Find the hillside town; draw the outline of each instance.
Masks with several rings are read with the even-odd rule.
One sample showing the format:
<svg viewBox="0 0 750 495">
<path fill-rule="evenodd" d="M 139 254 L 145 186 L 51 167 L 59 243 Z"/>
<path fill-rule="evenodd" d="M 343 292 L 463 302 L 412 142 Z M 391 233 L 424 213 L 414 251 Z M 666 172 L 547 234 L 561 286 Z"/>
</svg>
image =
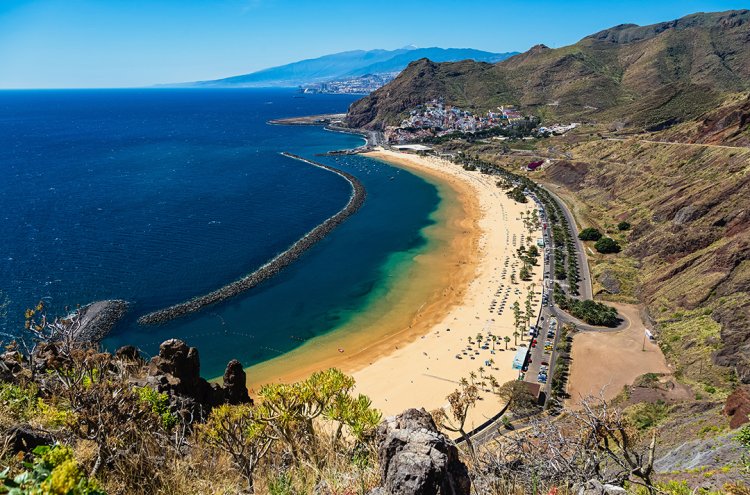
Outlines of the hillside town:
<svg viewBox="0 0 750 495">
<path fill-rule="evenodd" d="M 476 115 L 469 111 L 446 103 L 440 98 L 418 106 L 409 112 L 409 116 L 401 121 L 399 126 L 388 127 L 385 131 L 385 137 L 388 142 L 395 143 L 401 143 L 441 137 L 456 133 L 474 133 L 511 126 L 528 120 L 514 106 L 501 106 L 482 115 Z"/>
<path fill-rule="evenodd" d="M 306 94 L 344 94 L 367 95 L 388 83 L 398 75 L 398 72 L 388 72 L 386 73 L 370 74 L 348 78 L 323 82 L 314 83 L 300 87 L 300 91 Z"/>
<path fill-rule="evenodd" d="M 477 138 L 491 138 L 499 140 L 536 137 L 547 137 L 553 135 L 561 135 L 579 126 L 579 123 L 541 125 L 538 117 L 524 115 L 513 105 L 502 105 L 481 115 L 476 115 L 470 111 L 445 103 L 442 97 L 417 106 L 409 112 L 408 117 L 404 118 L 398 126 L 387 126 L 384 132 L 385 141 L 392 144 L 401 144 L 417 142 L 434 142 L 461 135 Z"/>
</svg>

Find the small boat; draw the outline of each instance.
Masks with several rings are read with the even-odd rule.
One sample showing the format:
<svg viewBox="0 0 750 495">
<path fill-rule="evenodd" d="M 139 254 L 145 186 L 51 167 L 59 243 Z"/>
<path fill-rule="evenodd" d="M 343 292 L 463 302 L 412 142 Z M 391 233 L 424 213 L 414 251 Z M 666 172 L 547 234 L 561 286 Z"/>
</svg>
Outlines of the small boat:
<svg viewBox="0 0 750 495">
<path fill-rule="evenodd" d="M 338 352 L 343 353 L 344 351 L 344 349 L 342 348 L 338 348 Z"/>
</svg>

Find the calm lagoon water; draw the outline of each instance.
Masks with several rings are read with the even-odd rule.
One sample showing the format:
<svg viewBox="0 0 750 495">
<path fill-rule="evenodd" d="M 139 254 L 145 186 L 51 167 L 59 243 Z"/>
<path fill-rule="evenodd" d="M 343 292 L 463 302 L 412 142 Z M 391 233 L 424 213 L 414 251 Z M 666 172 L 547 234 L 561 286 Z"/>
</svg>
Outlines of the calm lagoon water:
<svg viewBox="0 0 750 495">
<path fill-rule="evenodd" d="M 0 330 L 16 334 L 21 329 L 24 309 L 44 299 L 53 313 L 62 314 L 66 307 L 116 297 L 132 302 L 131 312 L 104 343 L 110 349 L 125 344 L 136 344 L 147 354 L 157 353 L 160 341 L 177 336 L 200 349 L 203 376 L 218 376 L 229 359 L 238 357 L 246 367 L 279 355 L 315 336 L 333 330 L 370 305 L 374 289 L 396 275 L 392 260 L 426 248 L 422 231 L 440 203 L 436 187 L 409 173 L 361 156 L 320 157 L 321 152 L 358 146 L 362 138 L 304 126 L 268 126 L 267 121 L 273 118 L 344 111 L 355 98 L 341 95 L 310 95 L 302 99 L 292 90 L 215 90 L 155 89 L 147 90 L 0 91 L 0 302 L 3 306 Z M 160 327 L 142 327 L 134 321 L 140 315 L 206 293 L 252 271 L 344 206 L 351 191 L 346 181 L 332 173 L 278 155 L 285 150 L 343 169 L 361 179 L 368 192 L 364 207 L 280 275 L 234 299 Z"/>
</svg>

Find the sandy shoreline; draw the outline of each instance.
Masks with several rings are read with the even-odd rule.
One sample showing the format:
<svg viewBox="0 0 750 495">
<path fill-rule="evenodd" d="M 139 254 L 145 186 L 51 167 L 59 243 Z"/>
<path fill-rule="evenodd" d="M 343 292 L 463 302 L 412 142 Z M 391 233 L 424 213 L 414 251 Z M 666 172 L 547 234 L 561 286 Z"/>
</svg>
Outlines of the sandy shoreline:
<svg viewBox="0 0 750 495">
<path fill-rule="evenodd" d="M 364 322 L 350 322 L 351 331 L 337 330 L 318 338 L 279 358 L 248 368 L 248 385 L 251 391 L 264 383 L 302 379 L 313 371 L 334 366 L 354 375 L 358 391 L 367 394 L 386 415 L 395 414 L 409 407 L 423 407 L 429 410 L 444 406 L 446 396 L 456 388 L 460 379 L 475 373 L 477 383 L 484 381 L 488 390 L 490 373 L 500 384 L 519 376 L 511 366 L 515 352 L 506 350 L 502 337 L 511 337 L 509 348 L 514 347 L 512 305 L 517 299 L 523 308 L 529 284 L 535 283 L 535 293 L 541 294 L 541 265 L 535 268 L 531 282 L 510 283 L 511 273 L 519 271 L 515 252 L 522 236 L 529 236 L 534 243 L 540 232 L 529 233 L 519 216 L 535 207 L 533 203 L 519 204 L 509 199 L 495 184 L 496 178 L 465 170 L 444 160 L 388 151 L 378 151 L 366 155 L 409 170 L 436 184 L 446 204 L 437 223 L 428 235 L 436 240 L 436 248 L 416 257 L 410 274 L 384 296 L 382 311 L 371 311 L 378 316 Z M 473 412 L 467 427 L 478 426 L 502 407 L 498 399 L 490 393 L 483 393 L 483 398 Z M 475 344 L 467 351 L 469 337 L 476 340 L 477 334 L 497 336 L 498 342 L 484 350 Z M 540 304 L 538 295 L 533 304 L 536 313 Z M 489 367 L 485 361 L 495 361 Z"/>
<path fill-rule="evenodd" d="M 459 180 L 449 180 L 433 172 L 429 174 L 412 170 L 436 185 L 442 200 L 435 224 L 426 228 L 424 233 L 436 247 L 409 260 L 414 266 L 373 305 L 382 307 L 368 308 L 363 315 L 346 324 L 345 328 L 314 338 L 301 346 L 277 358 L 247 368 L 249 390 L 254 393 L 262 384 L 273 382 L 288 382 L 302 379 L 315 371 L 335 366 L 350 373 L 370 365 L 379 357 L 424 335 L 439 319 L 449 294 L 452 305 L 460 303 L 463 290 L 474 276 L 477 259 L 475 248 L 480 234 L 476 220 L 480 214 L 479 207 L 471 187 Z"/>
</svg>

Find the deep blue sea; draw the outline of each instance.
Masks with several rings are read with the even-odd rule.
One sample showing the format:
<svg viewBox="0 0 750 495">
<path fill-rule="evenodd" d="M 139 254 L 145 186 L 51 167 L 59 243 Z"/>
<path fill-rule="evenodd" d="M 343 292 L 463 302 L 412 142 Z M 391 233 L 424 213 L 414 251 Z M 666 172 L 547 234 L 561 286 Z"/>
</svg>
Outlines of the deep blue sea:
<svg viewBox="0 0 750 495">
<path fill-rule="evenodd" d="M 318 153 L 361 145 L 359 137 L 306 126 L 273 126 L 266 123 L 273 118 L 345 111 L 354 98 L 341 95 L 310 95 L 300 99 L 293 90 L 146 89 L 140 90 L 0 91 L 0 331 L 16 334 L 22 327 L 24 309 L 44 299 L 51 314 L 64 314 L 65 308 L 114 297 L 133 303 L 128 316 L 105 342 L 107 348 L 133 343 L 149 355 L 157 352 L 160 341 L 177 336 L 200 349 L 203 376 L 221 375 L 227 360 L 238 357 L 245 367 L 282 354 L 310 338 L 334 329 L 345 315 L 366 310 L 369 296 L 388 274 L 387 261 L 394 254 L 417 249 L 426 242 L 419 230 L 428 225 L 440 199 L 434 186 L 412 174 L 360 156 L 322 157 Z M 368 193 L 364 207 L 278 276 L 233 299 L 161 327 L 139 326 L 134 319 L 148 312 L 209 292 L 256 269 L 345 205 L 351 192 L 348 183 L 336 174 L 278 155 L 285 150 L 343 169 L 361 179 Z"/>
</svg>

